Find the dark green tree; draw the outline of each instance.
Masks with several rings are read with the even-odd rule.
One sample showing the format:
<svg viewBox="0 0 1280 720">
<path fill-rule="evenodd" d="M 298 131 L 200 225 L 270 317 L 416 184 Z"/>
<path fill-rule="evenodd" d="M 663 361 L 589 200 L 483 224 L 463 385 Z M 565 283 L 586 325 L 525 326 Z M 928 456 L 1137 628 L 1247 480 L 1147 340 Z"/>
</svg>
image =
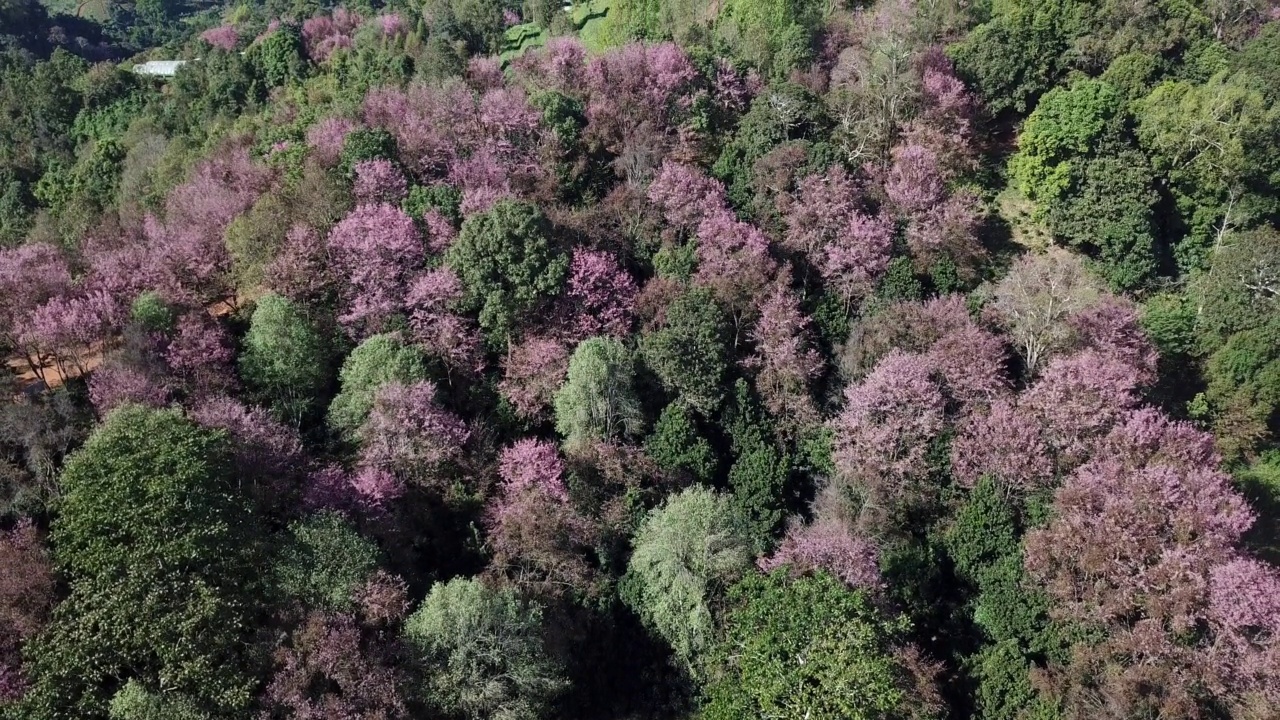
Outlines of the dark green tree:
<svg viewBox="0 0 1280 720">
<path fill-rule="evenodd" d="M 1079 14 L 1084 4 L 1071 0 L 1011 0 L 993 4 L 991 19 L 977 27 L 949 51 L 963 77 L 986 101 L 991 111 L 998 114 L 1011 110 L 1022 114 L 1032 107 L 1039 96 L 1052 88 L 1067 67 L 1066 57 L 1069 44 L 1080 28 Z"/>
<path fill-rule="evenodd" d="M 692 480 L 706 484 L 711 482 L 717 471 L 717 459 L 710 443 L 699 431 L 695 420 L 683 404 L 677 401 L 664 408 L 645 442 L 646 453 L 666 472 L 685 476 Z"/>
<path fill-rule="evenodd" d="M 730 352 L 730 326 L 728 317 L 707 289 L 693 288 L 673 300 L 666 312 L 663 326 L 641 339 L 642 354 L 647 365 L 658 377 L 666 388 L 692 409 L 706 416 L 712 415 L 722 402 Z"/>
<path fill-rule="evenodd" d="M 525 315 L 536 312 L 563 287 L 568 269 L 568 257 L 554 242 L 551 225 L 536 206 L 525 202 L 502 200 L 486 212 L 471 216 L 463 224 L 458 239 L 446 252 L 445 263 L 462 278 L 470 308 L 479 312 L 479 323 L 494 347 L 505 347 L 511 334 Z"/>
<path fill-rule="evenodd" d="M 245 713 L 254 689 L 253 606 L 261 599 L 259 529 L 251 505 L 232 473 L 227 438 L 222 432 L 199 428 L 176 411 L 160 411 L 128 406 L 113 412 L 67 464 L 62 476 L 62 496 L 51 533 L 56 564 L 70 586 L 70 596 L 56 608 L 52 624 L 31 644 L 28 668 L 34 684 L 20 707 L 20 717 L 44 720 L 103 718 L 109 701 L 122 680 L 132 679 L 185 694 L 201 707 L 220 712 Z"/>
</svg>

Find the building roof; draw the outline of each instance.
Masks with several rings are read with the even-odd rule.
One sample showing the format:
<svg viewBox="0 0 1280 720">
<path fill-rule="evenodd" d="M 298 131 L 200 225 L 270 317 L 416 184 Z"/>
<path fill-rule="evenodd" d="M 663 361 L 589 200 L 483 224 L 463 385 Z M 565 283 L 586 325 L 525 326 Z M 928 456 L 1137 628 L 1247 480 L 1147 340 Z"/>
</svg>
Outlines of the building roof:
<svg viewBox="0 0 1280 720">
<path fill-rule="evenodd" d="M 165 61 L 149 61 L 139 64 L 135 64 L 132 71 L 136 74 L 165 77 L 173 77 L 179 68 L 188 62 L 184 60 L 169 60 Z"/>
</svg>

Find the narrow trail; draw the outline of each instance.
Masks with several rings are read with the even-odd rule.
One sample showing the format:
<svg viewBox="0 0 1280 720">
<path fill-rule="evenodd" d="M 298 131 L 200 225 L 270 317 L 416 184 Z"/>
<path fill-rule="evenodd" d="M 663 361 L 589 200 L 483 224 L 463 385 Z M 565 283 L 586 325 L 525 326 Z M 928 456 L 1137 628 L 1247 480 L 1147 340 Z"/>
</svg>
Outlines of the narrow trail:
<svg viewBox="0 0 1280 720">
<path fill-rule="evenodd" d="M 121 336 L 117 335 L 105 342 L 99 342 L 92 345 L 86 351 L 75 356 L 76 362 L 58 363 L 56 355 L 51 354 L 41 358 L 42 364 L 33 370 L 28 359 L 19 353 L 6 359 L 6 369 L 15 381 L 17 393 L 21 395 L 55 389 L 69 381 L 94 370 L 102 364 L 107 354 L 119 344 Z M 226 316 L 236 309 L 235 297 L 222 299 L 206 307 L 206 311 L 214 318 Z"/>
</svg>

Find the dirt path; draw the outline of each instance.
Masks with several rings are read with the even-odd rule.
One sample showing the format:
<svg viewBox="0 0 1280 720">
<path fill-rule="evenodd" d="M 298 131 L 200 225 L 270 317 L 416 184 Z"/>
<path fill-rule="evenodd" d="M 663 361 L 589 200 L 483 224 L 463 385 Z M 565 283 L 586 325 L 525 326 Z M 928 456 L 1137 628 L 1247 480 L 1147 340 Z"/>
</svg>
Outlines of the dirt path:
<svg viewBox="0 0 1280 720">
<path fill-rule="evenodd" d="M 16 388 L 20 393 L 36 392 L 60 387 L 67 381 L 78 377 L 82 374 L 90 372 L 101 365 L 107 353 L 118 344 L 119 336 L 106 343 L 97 343 L 85 352 L 78 356 L 78 363 L 64 363 L 61 368 L 53 356 L 44 359 L 44 364 L 39 367 L 38 372 L 32 368 L 27 359 L 21 355 L 12 356 L 6 360 L 6 369 L 15 378 Z M 228 315 L 236 309 L 235 298 L 225 298 L 210 305 L 206 308 L 210 315 L 216 318 Z"/>
</svg>

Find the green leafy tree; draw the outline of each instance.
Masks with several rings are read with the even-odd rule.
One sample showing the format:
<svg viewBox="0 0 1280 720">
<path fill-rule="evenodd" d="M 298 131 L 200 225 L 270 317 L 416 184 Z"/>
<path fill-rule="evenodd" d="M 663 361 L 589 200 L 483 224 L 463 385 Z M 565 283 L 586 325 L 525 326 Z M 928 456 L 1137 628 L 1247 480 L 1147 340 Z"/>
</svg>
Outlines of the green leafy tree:
<svg viewBox="0 0 1280 720">
<path fill-rule="evenodd" d="M 948 548 L 959 575 L 976 584 L 985 570 L 1002 557 L 1019 553 L 1017 518 L 1014 509 L 1007 498 L 1001 494 L 999 484 L 987 475 L 979 480 L 957 513 L 947 537 Z"/>
<path fill-rule="evenodd" d="M 1055 88 L 1044 96 L 1023 125 L 1018 140 L 1018 151 L 1009 162 L 1010 176 L 1028 198 L 1038 203 L 1050 203 L 1061 199 L 1071 187 L 1073 161 L 1090 153 L 1104 135 L 1115 134 L 1117 122 L 1122 118 L 1123 98 L 1111 85 L 1099 80 L 1087 79 L 1078 81 L 1067 87 Z"/>
<path fill-rule="evenodd" d="M 167 333 L 174 329 L 176 321 L 176 314 L 171 306 L 167 303 L 155 291 L 148 291 L 139 295 L 132 305 L 130 312 L 130 320 L 148 332 Z"/>
<path fill-rule="evenodd" d="M 1005 0 L 991 4 L 991 17 L 949 50 L 961 74 L 981 95 L 995 114 L 1011 111 L 1026 112 L 1039 96 L 1051 88 L 1065 70 L 1068 45 L 1080 29 L 1080 13 L 1086 4 L 1073 0 Z"/>
<path fill-rule="evenodd" d="M 250 389 L 269 405 L 278 417 L 297 422 L 314 410 L 330 379 L 329 358 L 325 341 L 301 309 L 294 302 L 275 294 L 268 294 L 258 300 L 243 342 L 244 348 L 239 360 L 241 376 Z"/>
<path fill-rule="evenodd" d="M 354 166 L 360 162 L 378 159 L 394 160 L 396 156 L 397 141 L 388 131 L 380 129 L 360 128 L 349 133 L 344 140 L 339 163 L 340 172 L 347 177 L 352 177 Z"/>
<path fill-rule="evenodd" d="M 734 457 L 734 461 L 729 471 L 729 483 L 733 490 L 733 499 L 749 522 L 753 538 L 763 545 L 778 527 L 784 515 L 784 492 L 793 468 L 792 456 L 777 446 L 773 439 L 773 428 L 766 420 L 746 381 L 739 379 L 735 385 L 735 394 L 728 422 Z"/>
<path fill-rule="evenodd" d="M 1243 70 L 1257 78 L 1267 100 L 1273 104 L 1280 100 L 1280 24 L 1272 22 L 1262 26 L 1257 33 L 1232 60 L 1235 69 Z"/>
<path fill-rule="evenodd" d="M 1116 289 L 1127 290 L 1135 288 L 1151 278 L 1157 269 L 1156 242 L 1154 220 L 1159 197 L 1156 191 L 1154 174 L 1144 155 L 1137 150 L 1123 150 L 1118 153 L 1088 160 L 1075 169 L 1073 184 L 1067 197 L 1049 207 L 1048 221 L 1053 234 L 1097 257 L 1099 271 Z"/>
<path fill-rule="evenodd" d="M 409 188 L 408 195 L 401 207 L 410 217 L 421 219 L 428 210 L 436 210 L 447 218 L 456 223 L 460 220 L 461 193 L 454 187 L 447 184 L 440 183 L 427 186 L 415 185 Z"/>
<path fill-rule="evenodd" d="M 103 717 L 118 683 L 131 678 L 185 694 L 202 708 L 233 713 L 246 711 L 256 681 L 253 675 L 253 604 L 260 596 L 258 539 L 259 531 L 252 507 L 233 476 L 226 435 L 198 427 L 177 413 L 127 406 L 113 412 L 65 466 L 61 484 L 63 494 L 50 535 L 57 565 L 70 586 L 70 596 L 56 608 L 53 622 L 31 646 L 28 669 L 34 683 L 20 708 L 20 717 L 47 720 Z"/>
<path fill-rule="evenodd" d="M 1227 230 L 1245 226 L 1276 211 L 1276 198 L 1272 178 L 1280 166 L 1275 129 L 1279 108 L 1268 102 L 1255 79 L 1246 73 L 1230 74 L 1224 70 L 1200 85 L 1187 81 L 1166 81 L 1136 104 L 1138 138 L 1157 171 L 1166 174 L 1186 236 L 1174 249 L 1180 268 L 1190 270 L 1202 267 Z"/>
<path fill-rule="evenodd" d="M 512 589 L 494 590 L 476 579 L 458 578 L 434 585 L 419 609 L 405 621 L 404 639 L 421 664 L 425 675 L 424 695 L 429 705 L 446 714 L 476 719 L 533 720 L 546 716 L 547 703 L 567 687 L 560 667 L 550 658 L 543 643 L 542 611 L 538 606 L 522 601 Z"/>
<path fill-rule="evenodd" d="M 861 592 L 852 592 L 825 572 L 791 581 L 783 570 L 767 576 L 752 574 L 731 590 L 724 634 L 714 654 L 715 673 L 706 690 L 707 701 L 701 716 L 707 720 L 736 720 L 740 718 L 777 717 L 842 720 L 943 716 L 935 698 L 922 697 L 915 688 L 917 679 L 928 685 L 932 678 L 915 678 L 899 659 L 902 638 L 910 628 L 905 616 L 887 617 Z"/>
<path fill-rule="evenodd" d="M 1010 175 L 1021 191 L 1037 204 L 1037 215 L 1046 220 L 1055 237 L 1098 257 L 1100 269 L 1116 288 L 1131 289 L 1149 278 L 1156 269 L 1154 226 L 1154 209 L 1159 199 L 1154 187 L 1154 171 L 1142 153 L 1130 147 L 1125 134 L 1125 99 L 1116 88 L 1101 80 L 1082 79 L 1065 88 L 1056 88 L 1045 95 L 1024 124 L 1019 139 L 1019 150 L 1009 162 Z"/>
<path fill-rule="evenodd" d="M 634 538 L 634 549 L 624 580 L 623 596 L 633 610 L 669 644 L 687 667 L 694 670 L 712 646 L 714 633 L 713 608 L 731 585 L 751 567 L 753 542 L 748 528 L 731 498 L 702 487 L 693 487 L 671 497 L 644 520 Z"/>
<path fill-rule="evenodd" d="M 225 245 L 230 256 L 235 287 L 242 293 L 256 289 L 263 284 L 266 267 L 275 259 L 284 241 L 290 219 L 289 208 L 284 198 L 278 193 L 269 193 L 262 196 L 249 211 L 235 218 L 226 229 L 224 236 Z"/>
<path fill-rule="evenodd" d="M 662 327 L 642 338 L 641 345 L 644 360 L 667 388 L 693 409 L 705 415 L 710 415 L 720 406 L 724 395 L 723 385 L 728 369 L 730 326 L 727 315 L 707 289 L 695 288 L 674 299 L 667 309 Z"/>
<path fill-rule="evenodd" d="M 424 356 L 416 348 L 406 345 L 396 335 L 383 334 L 370 337 L 355 348 L 342 365 L 339 375 L 340 390 L 331 403 L 328 412 L 328 421 L 331 427 L 350 437 L 361 427 L 373 406 L 377 390 L 388 383 L 397 382 L 408 385 L 427 378 L 428 374 Z"/>
<path fill-rule="evenodd" d="M 489 211 L 469 217 L 463 224 L 458 239 L 446 252 L 445 261 L 463 281 L 469 306 L 479 312 L 480 325 L 495 346 L 503 347 L 522 316 L 535 312 L 562 289 L 568 272 L 568 258 L 553 242 L 551 225 L 535 205 L 505 199 L 497 203 Z"/>
<path fill-rule="evenodd" d="M 335 611 L 350 611 L 354 606 L 355 593 L 377 570 L 379 554 L 377 547 L 373 542 L 359 535 L 339 514 L 324 512 L 290 524 L 272 567 L 272 575 L 283 596 L 308 608 L 323 608 Z"/>
<path fill-rule="evenodd" d="M 802 68 L 811 57 L 813 34 L 821 19 L 821 4 L 812 0 L 731 0 L 723 5 L 716 20 L 717 36 L 731 48 L 736 56 L 746 59 L 768 75 L 785 79 L 793 69 Z"/>
<path fill-rule="evenodd" d="M 711 444 L 698 430 L 695 420 L 683 404 L 676 402 L 664 408 L 645 442 L 646 453 L 667 473 L 683 474 L 700 483 L 710 483 L 717 471 L 718 462 Z"/>
<path fill-rule="evenodd" d="M 1203 334 L 1205 344 L 1212 349 L 1220 346 L 1221 342 L 1234 333 L 1259 327 L 1280 313 L 1280 232 L 1272 228 L 1262 228 L 1251 232 L 1227 234 L 1213 256 L 1208 272 L 1197 276 L 1192 284 L 1192 295 L 1197 302 L 1196 325 Z"/>
<path fill-rule="evenodd" d="M 570 446 L 593 440 L 611 440 L 620 436 L 633 436 L 640 432 L 643 419 L 634 387 L 634 365 L 631 353 L 620 340 L 610 337 L 595 337 L 587 340 L 578 345 L 570 359 L 566 382 L 554 398 L 556 429 Z"/>
<path fill-rule="evenodd" d="M 1271 440 L 1280 408 L 1280 316 L 1272 315 L 1264 325 L 1232 335 L 1208 360 L 1205 367 L 1205 377 L 1208 382 L 1203 398 L 1207 403 L 1219 449 L 1231 459 L 1250 454 L 1259 446 Z"/>
<path fill-rule="evenodd" d="M 303 53 L 302 38 L 297 28 L 290 25 L 283 25 L 261 41 L 253 45 L 248 52 L 257 74 L 269 88 L 286 85 L 303 77 L 306 71 L 306 63 Z"/>
<path fill-rule="evenodd" d="M 135 680 L 131 680 L 111 698 L 108 715 L 109 720 L 211 720 L 212 716 L 202 711 L 189 698 L 172 693 L 158 693 L 150 691 Z"/>
<path fill-rule="evenodd" d="M 1031 686 L 1030 673 L 1033 666 L 1065 648 L 1059 628 L 1048 620 L 1048 597 L 1039 589 L 1031 586 L 1023 568 L 1022 537 L 1025 509 L 1016 504 L 990 476 L 979 480 L 957 512 L 946 536 L 946 547 L 959 575 L 978 591 L 972 603 L 973 620 L 990 642 L 967 661 L 978 682 L 976 700 L 982 718 L 1015 720 L 1027 708 L 1034 710 L 1032 717 L 1054 717 L 1050 707 Z"/>
</svg>

